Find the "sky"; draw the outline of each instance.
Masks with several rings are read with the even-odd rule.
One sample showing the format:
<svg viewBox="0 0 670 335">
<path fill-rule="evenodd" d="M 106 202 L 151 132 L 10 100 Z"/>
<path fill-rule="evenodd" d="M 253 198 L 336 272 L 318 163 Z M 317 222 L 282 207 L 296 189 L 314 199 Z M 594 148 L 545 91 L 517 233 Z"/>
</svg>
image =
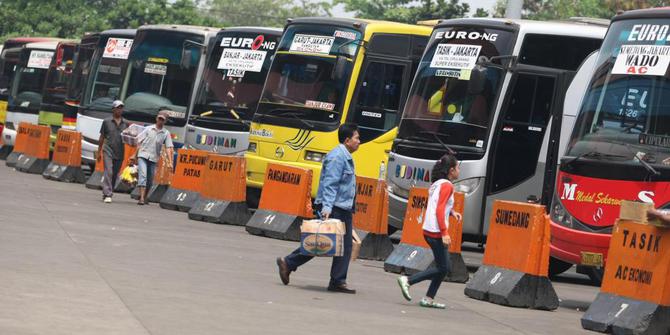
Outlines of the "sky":
<svg viewBox="0 0 670 335">
<path fill-rule="evenodd" d="M 491 12 L 496 3 L 496 0 L 461 0 L 461 2 L 469 4 L 473 12 L 478 8 L 483 8 Z M 333 16 L 338 17 L 353 17 L 354 13 L 346 12 L 343 5 L 338 5 L 333 8 L 332 12 Z"/>
</svg>

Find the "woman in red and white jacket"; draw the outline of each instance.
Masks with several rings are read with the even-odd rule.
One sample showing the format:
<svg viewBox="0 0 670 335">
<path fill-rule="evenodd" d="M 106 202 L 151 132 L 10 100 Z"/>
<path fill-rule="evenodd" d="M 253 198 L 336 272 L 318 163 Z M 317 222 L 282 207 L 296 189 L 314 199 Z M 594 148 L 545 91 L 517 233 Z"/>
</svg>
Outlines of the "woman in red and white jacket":
<svg viewBox="0 0 670 335">
<path fill-rule="evenodd" d="M 453 195 L 454 189 L 452 182 L 459 177 L 459 163 L 453 155 L 446 154 L 437 161 L 432 170 L 432 184 L 429 190 L 428 203 L 422 227 L 424 238 L 433 252 L 436 267 L 417 273 L 410 277 L 400 276 L 397 280 L 403 295 L 408 301 L 412 299 L 409 293 L 410 286 L 425 280 L 431 280 L 426 296 L 420 302 L 421 307 L 446 308 L 445 304 L 435 302 L 434 298 L 443 280 L 450 270 L 451 266 L 447 252 L 447 247 L 452 242 L 448 232 L 449 216 L 453 216 L 460 222 L 462 215 L 453 210 L 454 199 Z"/>
</svg>

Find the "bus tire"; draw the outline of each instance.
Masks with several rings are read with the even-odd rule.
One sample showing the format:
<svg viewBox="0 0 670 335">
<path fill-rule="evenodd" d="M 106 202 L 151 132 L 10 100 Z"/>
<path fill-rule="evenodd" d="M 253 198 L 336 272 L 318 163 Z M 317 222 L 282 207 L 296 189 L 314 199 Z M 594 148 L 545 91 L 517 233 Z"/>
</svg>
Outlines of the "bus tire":
<svg viewBox="0 0 670 335">
<path fill-rule="evenodd" d="M 591 267 L 587 270 L 587 274 L 590 279 L 594 285 L 601 286 L 604 274 L 604 268 L 599 268 Z"/>
<path fill-rule="evenodd" d="M 572 263 L 566 262 L 556 258 L 552 257 L 550 257 L 549 264 L 549 269 L 548 271 L 549 277 L 553 277 L 560 274 L 565 272 L 570 269 L 573 265 Z"/>
<path fill-rule="evenodd" d="M 391 225 L 388 225 L 387 232 L 388 236 L 389 236 L 393 235 L 397 230 L 398 232 L 398 228 L 395 227 Z"/>
</svg>

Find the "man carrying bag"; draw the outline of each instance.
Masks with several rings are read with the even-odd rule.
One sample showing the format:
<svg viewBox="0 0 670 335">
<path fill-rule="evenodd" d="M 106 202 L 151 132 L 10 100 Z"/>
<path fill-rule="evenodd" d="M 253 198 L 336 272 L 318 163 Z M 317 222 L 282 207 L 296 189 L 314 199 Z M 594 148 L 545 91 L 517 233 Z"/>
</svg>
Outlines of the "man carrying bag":
<svg viewBox="0 0 670 335">
<path fill-rule="evenodd" d="M 346 230 L 343 239 L 344 251 L 342 256 L 333 257 L 328 291 L 353 294 L 357 292 L 347 287 L 346 283 L 347 273 L 352 251 L 352 216 L 354 209 L 354 202 L 356 187 L 354 164 L 351 154 L 357 150 L 360 143 L 358 128 L 355 124 L 345 123 L 338 129 L 338 139 L 340 144 L 328 153 L 323 162 L 315 205 L 315 210 L 320 213 L 323 220 L 338 219 L 344 223 Z M 296 271 L 298 267 L 310 261 L 314 256 L 303 255 L 300 247 L 284 258 L 277 258 L 280 278 L 284 285 L 288 285 L 290 273 Z"/>
</svg>

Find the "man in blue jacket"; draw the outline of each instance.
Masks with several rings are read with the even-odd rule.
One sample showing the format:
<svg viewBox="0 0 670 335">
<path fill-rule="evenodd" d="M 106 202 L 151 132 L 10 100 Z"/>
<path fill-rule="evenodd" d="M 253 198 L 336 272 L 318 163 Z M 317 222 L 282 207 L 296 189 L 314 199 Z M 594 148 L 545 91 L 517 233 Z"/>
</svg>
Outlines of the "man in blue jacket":
<svg viewBox="0 0 670 335">
<path fill-rule="evenodd" d="M 352 216 L 354 209 L 354 203 L 356 184 L 353 159 L 351 154 L 357 150 L 360 143 L 358 128 L 355 124 L 345 123 L 338 129 L 338 139 L 340 144 L 328 153 L 323 162 L 314 210 L 320 211 L 322 219 L 335 218 L 345 223 L 346 231 L 344 238 L 344 252 L 342 257 L 333 257 L 328 291 L 353 294 L 357 292 L 347 287 L 346 280 L 352 249 Z M 289 284 L 289 274 L 314 257 L 301 254 L 299 248 L 284 258 L 277 258 L 277 263 L 281 280 L 284 285 Z"/>
</svg>

